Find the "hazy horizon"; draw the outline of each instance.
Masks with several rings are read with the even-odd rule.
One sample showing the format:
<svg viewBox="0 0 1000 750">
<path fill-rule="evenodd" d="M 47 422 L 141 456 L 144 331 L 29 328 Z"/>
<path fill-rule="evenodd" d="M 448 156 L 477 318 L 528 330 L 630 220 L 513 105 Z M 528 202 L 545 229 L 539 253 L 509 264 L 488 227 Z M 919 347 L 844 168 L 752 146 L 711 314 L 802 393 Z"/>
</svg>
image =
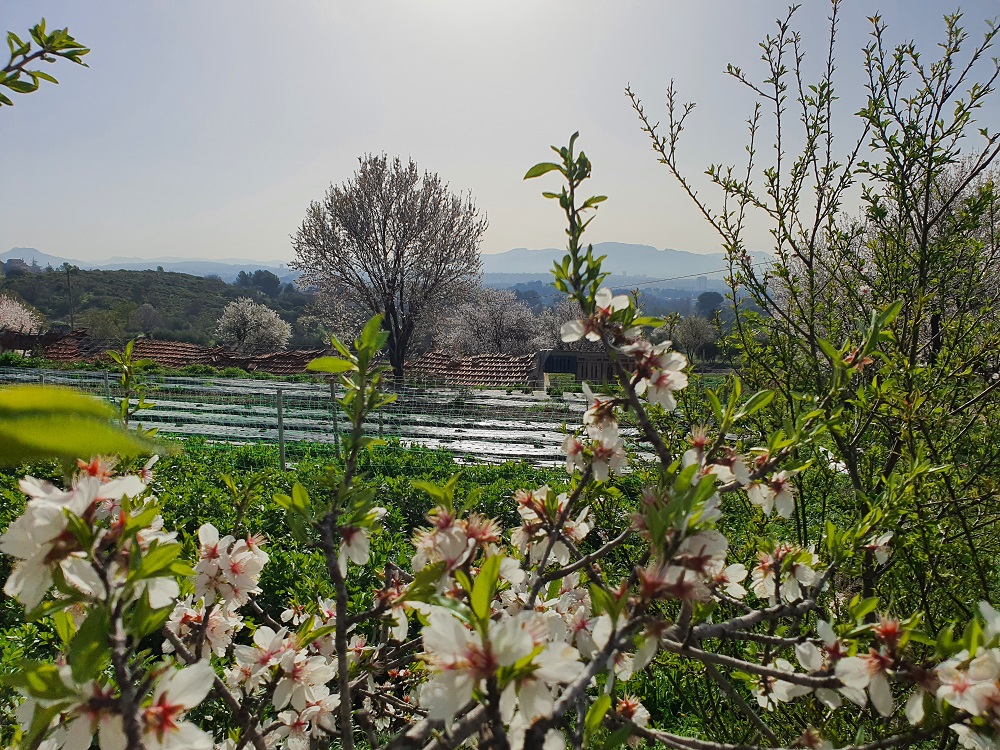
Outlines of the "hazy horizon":
<svg viewBox="0 0 1000 750">
<path fill-rule="evenodd" d="M 570 0 L 490 2 L 386 0 L 303 0 L 294 7 L 260 0 L 153 3 L 112 1 L 18 0 L 0 5 L 0 29 L 23 33 L 44 15 L 50 27 L 65 27 L 90 49 L 88 70 L 62 62 L 43 68 L 60 79 L 0 110 L 0 125 L 8 145 L 0 188 L 0 251 L 19 246 L 91 262 L 117 256 L 245 259 L 286 263 L 293 257 L 289 240 L 311 200 L 320 199 L 329 184 L 349 180 L 362 153 L 383 151 L 415 159 L 420 168 L 437 172 L 456 190 L 469 190 L 491 221 L 482 252 L 560 247 L 564 237 L 560 211 L 538 194 L 557 185 L 555 176 L 524 183 L 523 172 L 576 130 L 596 169 L 589 190 L 611 196 L 593 225 L 590 242 L 614 241 L 696 252 L 719 252 L 717 237 L 655 158 L 622 91 L 629 82 L 655 119 L 664 119 L 663 91 L 674 77 L 682 100 L 699 101 L 681 141 L 682 162 L 696 179 L 710 163 L 740 162 L 751 103 L 741 86 L 722 72 L 731 61 L 761 79 L 758 42 L 786 12 L 786 2 L 717 0 L 683 4 Z M 935 0 L 889 1 L 842 7 L 839 51 L 842 145 L 854 131 L 849 117 L 861 104 L 861 51 L 870 25 L 865 16 L 881 10 L 892 42 L 914 39 L 928 56 L 943 33 L 942 13 L 953 8 Z M 817 2 L 801 7 L 796 20 L 805 35 L 808 71 L 814 72 L 823 60 L 829 4 Z M 962 3 L 973 44 L 999 10 L 994 0 Z M 999 113 L 995 102 L 978 114 L 981 124 L 992 124 Z M 765 250 L 767 235 L 756 223 L 753 238 Z M 558 45 L 565 38 L 575 39 L 572 55 Z"/>
</svg>

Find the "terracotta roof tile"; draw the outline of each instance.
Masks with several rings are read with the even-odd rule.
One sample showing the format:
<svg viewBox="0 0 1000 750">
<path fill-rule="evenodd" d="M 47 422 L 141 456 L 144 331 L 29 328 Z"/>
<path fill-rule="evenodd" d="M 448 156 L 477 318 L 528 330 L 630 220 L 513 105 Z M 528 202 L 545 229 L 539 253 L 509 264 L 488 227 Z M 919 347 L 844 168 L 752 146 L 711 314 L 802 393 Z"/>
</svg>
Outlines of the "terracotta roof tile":
<svg viewBox="0 0 1000 750">
<path fill-rule="evenodd" d="M 408 373 L 416 378 L 457 385 L 505 387 L 525 385 L 537 380 L 535 355 L 472 355 L 463 357 L 440 351 L 424 353 L 406 364 Z"/>
<path fill-rule="evenodd" d="M 229 351 L 222 347 L 209 348 L 190 343 L 144 339 L 137 339 L 134 346 L 134 357 L 148 359 L 162 366 L 179 369 L 192 364 L 204 364 L 220 369 L 235 367 L 251 372 L 260 371 L 278 375 L 303 374 L 309 361 L 330 352 L 322 349 L 280 351 L 259 355 L 245 355 Z M 84 361 L 96 361 L 102 357 L 109 345 L 91 339 L 85 329 L 77 329 L 66 334 L 44 348 L 45 357 L 52 360 L 65 362 Z"/>
</svg>

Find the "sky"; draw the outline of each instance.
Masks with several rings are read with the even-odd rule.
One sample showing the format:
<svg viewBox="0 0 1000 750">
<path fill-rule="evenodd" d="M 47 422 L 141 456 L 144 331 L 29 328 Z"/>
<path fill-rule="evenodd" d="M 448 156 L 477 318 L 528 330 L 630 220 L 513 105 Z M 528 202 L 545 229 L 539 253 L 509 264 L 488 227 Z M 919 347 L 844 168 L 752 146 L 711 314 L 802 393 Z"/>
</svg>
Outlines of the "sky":
<svg viewBox="0 0 1000 750">
<path fill-rule="evenodd" d="M 90 49 L 87 69 L 61 61 L 44 69 L 60 79 L 0 110 L 0 252 L 19 245 L 63 257 L 95 262 L 115 256 L 288 261 L 294 256 L 290 240 L 311 202 L 352 176 L 361 154 L 384 152 L 414 159 L 421 169 L 436 172 L 456 191 L 469 191 L 490 220 L 482 251 L 562 246 L 564 238 L 560 209 L 539 194 L 559 187 L 554 175 L 524 183 L 525 169 L 550 157 L 549 144 L 563 144 L 575 130 L 594 165 L 591 191 L 610 196 L 588 234 L 590 241 L 631 242 L 698 252 L 718 252 L 718 239 L 656 158 L 623 91 L 630 84 L 655 119 L 665 119 L 664 91 L 673 78 L 682 100 L 698 102 L 680 143 L 681 163 L 710 202 L 716 198 L 700 176 L 711 163 L 740 163 L 745 155 L 745 122 L 754 101 L 740 84 L 724 74 L 727 61 L 741 66 L 759 80 L 764 77 L 757 44 L 786 12 L 788 3 L 760 0 L 0 0 L 0 29 L 22 32 L 45 16 L 50 28 L 65 27 Z M 857 127 L 852 114 L 863 104 L 862 50 L 871 27 L 866 17 L 880 12 L 893 42 L 913 40 L 930 56 L 943 34 L 942 14 L 954 6 L 940 0 L 844 0 L 838 48 L 840 106 L 836 124 L 845 148 Z M 822 0 L 805 0 L 794 21 L 804 37 L 807 70 L 816 71 L 824 58 L 830 5 Z M 1000 15 L 998 0 L 968 0 L 960 5 L 973 39 L 982 36 L 985 19 Z M 1000 110 L 995 103 L 982 112 L 982 123 L 996 131 Z M 766 250 L 764 224 L 756 223 L 753 240 Z"/>
</svg>

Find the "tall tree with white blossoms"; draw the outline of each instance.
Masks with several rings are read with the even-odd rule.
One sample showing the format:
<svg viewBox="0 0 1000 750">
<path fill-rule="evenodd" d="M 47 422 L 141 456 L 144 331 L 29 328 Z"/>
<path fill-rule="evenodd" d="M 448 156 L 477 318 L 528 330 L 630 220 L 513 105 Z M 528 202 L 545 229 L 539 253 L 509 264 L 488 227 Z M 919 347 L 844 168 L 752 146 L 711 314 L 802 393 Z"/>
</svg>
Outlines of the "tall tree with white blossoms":
<svg viewBox="0 0 1000 750">
<path fill-rule="evenodd" d="M 0 331 L 5 330 L 23 333 L 37 333 L 42 329 L 42 317 L 11 296 L 4 294 L 0 294 Z"/>
<path fill-rule="evenodd" d="M 275 311 L 249 298 L 240 298 L 229 303 L 224 310 L 217 323 L 216 334 L 221 342 L 241 353 L 252 354 L 271 352 L 286 347 L 291 336 L 291 326 L 279 317 Z"/>
</svg>

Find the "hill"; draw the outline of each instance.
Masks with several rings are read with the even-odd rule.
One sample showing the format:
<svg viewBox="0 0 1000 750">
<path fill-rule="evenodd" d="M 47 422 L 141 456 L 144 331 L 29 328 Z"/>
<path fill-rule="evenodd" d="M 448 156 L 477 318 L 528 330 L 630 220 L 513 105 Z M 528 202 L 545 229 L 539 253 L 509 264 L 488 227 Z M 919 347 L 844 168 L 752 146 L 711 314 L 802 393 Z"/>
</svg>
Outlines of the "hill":
<svg viewBox="0 0 1000 750">
<path fill-rule="evenodd" d="M 614 275 L 613 283 L 623 286 L 648 283 L 658 280 L 672 281 L 671 287 L 698 289 L 721 287 L 726 261 L 722 253 L 701 254 L 667 248 L 662 250 L 647 245 L 610 242 L 594 244 L 595 253 L 607 256 L 603 267 Z M 88 263 L 47 254 L 32 248 L 13 248 L 0 254 L 0 264 L 12 259 L 22 259 L 39 271 L 50 265 L 54 270 L 67 262 L 82 268 L 98 270 L 154 270 L 161 266 L 164 271 L 204 276 L 214 275 L 230 283 L 235 281 L 240 271 L 265 270 L 275 274 L 284 283 L 294 281 L 300 273 L 279 262 L 269 263 L 236 258 L 206 260 L 180 257 L 143 258 L 135 257 L 115 257 L 99 263 Z M 485 285 L 502 287 L 539 280 L 550 281 L 553 262 L 563 257 L 565 250 L 552 248 L 542 249 L 515 248 L 501 253 L 481 254 Z M 762 263 L 770 258 L 765 253 L 754 253 L 755 260 Z M 706 282 L 698 282 L 697 276 L 706 276 Z"/>
<path fill-rule="evenodd" d="M 240 271 L 251 273 L 257 270 L 265 270 L 275 274 L 284 283 L 293 282 L 300 273 L 280 263 L 269 263 L 236 258 L 213 260 L 205 260 L 177 257 L 144 258 L 134 257 L 114 257 L 99 263 L 90 263 L 47 254 L 34 248 L 17 247 L 0 254 L 0 264 L 16 259 L 24 260 L 35 271 L 41 271 L 50 266 L 56 270 L 65 263 L 89 270 L 156 270 L 160 267 L 165 271 L 205 277 L 216 276 L 230 283 L 235 281 Z"/>
<path fill-rule="evenodd" d="M 704 275 L 709 280 L 721 281 L 727 262 L 723 253 L 702 254 L 666 248 L 662 250 L 646 245 L 611 242 L 594 244 L 595 255 L 605 255 L 604 269 L 619 277 L 627 277 L 627 280 L 615 278 L 613 282 L 624 284 L 658 280 L 671 281 L 689 279 L 693 289 L 697 276 Z M 534 277 L 542 275 L 549 276 L 553 263 L 565 256 L 565 250 L 552 248 L 538 249 L 517 248 L 505 252 L 482 255 L 484 276 L 497 282 L 506 281 L 506 275 L 523 274 Z M 770 257 L 762 253 L 753 253 L 756 262 L 766 262 Z M 525 276 L 520 281 L 530 280 Z"/>
<path fill-rule="evenodd" d="M 294 289 L 290 284 L 282 285 L 273 296 L 256 289 L 230 285 L 218 279 L 165 271 L 101 270 L 80 270 L 71 274 L 67 289 L 67 275 L 59 271 L 14 274 L 0 279 L 0 292 L 10 291 L 41 312 L 50 323 L 88 327 L 94 337 L 110 340 L 124 339 L 142 333 L 155 338 L 182 341 L 206 345 L 213 339 L 216 322 L 225 306 L 232 300 L 244 296 L 252 297 L 274 309 L 293 326 L 292 346 L 309 346 L 319 343 L 317 337 L 302 330 L 298 322 L 312 296 Z"/>
</svg>

